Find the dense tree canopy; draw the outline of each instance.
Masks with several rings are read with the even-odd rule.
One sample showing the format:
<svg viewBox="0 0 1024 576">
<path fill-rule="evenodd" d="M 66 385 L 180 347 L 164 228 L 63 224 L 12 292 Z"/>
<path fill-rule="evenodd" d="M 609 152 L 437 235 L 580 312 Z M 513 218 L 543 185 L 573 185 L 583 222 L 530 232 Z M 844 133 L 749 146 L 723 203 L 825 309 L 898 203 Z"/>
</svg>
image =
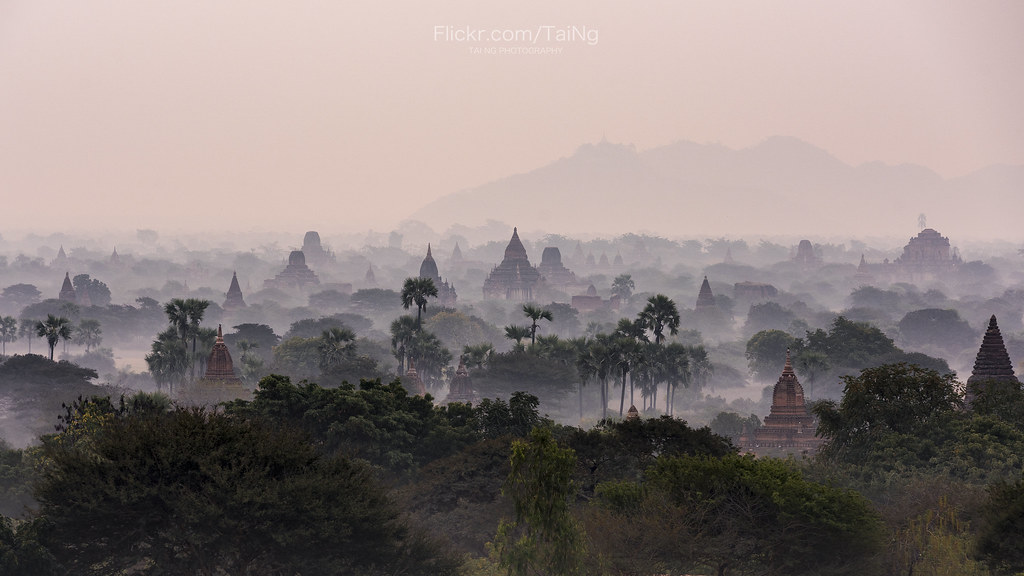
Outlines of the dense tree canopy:
<svg viewBox="0 0 1024 576">
<path fill-rule="evenodd" d="M 152 410 L 127 414 L 93 414 L 101 422 L 82 435 L 59 434 L 45 442 L 47 465 L 38 492 L 47 526 L 40 538 L 70 573 L 117 573 L 127 569 L 143 574 L 190 573 L 280 574 L 293 573 L 433 574 L 451 572 L 454 562 L 433 553 L 404 525 L 397 510 L 368 467 L 353 460 L 319 454 L 299 434 L 235 416 L 186 409 Z"/>
</svg>

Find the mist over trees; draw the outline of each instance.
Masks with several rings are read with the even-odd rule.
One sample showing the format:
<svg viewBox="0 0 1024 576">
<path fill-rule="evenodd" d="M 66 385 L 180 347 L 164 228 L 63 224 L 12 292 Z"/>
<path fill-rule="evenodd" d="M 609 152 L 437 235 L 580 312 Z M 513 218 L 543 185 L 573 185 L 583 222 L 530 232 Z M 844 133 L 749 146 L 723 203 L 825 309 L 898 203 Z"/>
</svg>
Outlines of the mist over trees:
<svg viewBox="0 0 1024 576">
<path fill-rule="evenodd" d="M 956 566 L 957 573 L 1002 574 L 1014 569 L 1023 409 L 1019 389 L 989 388 L 964 410 L 965 385 L 990 316 L 996 315 L 1015 369 L 1024 357 L 1024 279 L 1017 247 L 995 242 L 964 246 L 963 266 L 947 273 L 903 274 L 896 265 L 904 241 L 817 240 L 800 261 L 797 240 L 784 238 L 663 238 L 635 233 L 607 239 L 521 233 L 532 266 L 547 246 L 557 248 L 568 274 L 544 280 L 526 300 L 483 299 L 480 288 L 508 246 L 507 229 L 457 227 L 439 236 L 423 224 L 409 223 L 393 234 L 330 238 L 334 244 L 304 257 L 318 283 L 289 285 L 288 266 L 295 239 L 258 238 L 250 246 L 148 235 L 118 244 L 117 259 L 84 240 L 61 236 L 67 256 L 58 263 L 55 249 L 7 242 L 8 258 L 0 270 L 0 437 L 0 512 L 0 552 L 11 550 L 22 572 L 42 574 L 179 566 L 183 570 L 489 574 L 544 569 L 587 574 L 926 573 L 928 562 Z M 742 438 L 763 426 L 787 355 L 818 421 L 824 448 L 797 460 L 753 459 L 736 454 Z M 183 393 L 202 386 L 220 330 L 238 381 L 227 404 L 205 403 Z M 143 454 L 160 454 L 181 477 L 203 470 L 183 494 L 156 483 Z M 459 298 L 442 305 L 435 280 L 416 276 L 429 241 L 444 283 L 457 289 Z M 257 500 L 283 526 L 306 525 L 305 532 L 264 531 L 240 503 Z M 122 554 L 113 539 L 139 536 L 122 530 L 144 530 L 145 545 Z M 297 493 L 330 502 L 319 510 L 287 506 Z M 198 520 L 178 533 L 146 513 Z M 370 543 L 337 522 L 342 515 L 379 537 Z M 264 543 L 258 548 L 227 534 L 242 525 Z M 321 553 L 306 544 L 315 537 L 349 552 Z M 109 524 L 111 537 L 97 539 L 80 526 Z M 468 377 L 470 403 L 447 401 Z M 234 274 L 245 300 L 241 306 L 226 294 Z M 60 296 L 65 272 L 83 298 Z M 849 544 L 840 556 L 815 553 L 838 541 Z M 141 518 L 133 528 L 110 520 L 116 514 Z M 103 472 L 87 468 L 97 458 L 113 467 Z M 778 535 L 795 521 L 807 531 Z M 204 556 L 184 551 L 202 540 Z M 535 513 L 543 502 L 559 514 Z M 229 463 L 252 462 L 249 473 Z"/>
</svg>

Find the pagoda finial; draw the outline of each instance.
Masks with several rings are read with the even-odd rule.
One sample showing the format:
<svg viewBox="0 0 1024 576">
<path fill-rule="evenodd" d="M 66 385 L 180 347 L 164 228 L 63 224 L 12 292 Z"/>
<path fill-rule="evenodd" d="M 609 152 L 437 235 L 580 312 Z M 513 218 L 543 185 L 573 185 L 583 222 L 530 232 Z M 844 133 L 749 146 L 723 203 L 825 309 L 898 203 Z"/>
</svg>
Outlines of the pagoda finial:
<svg viewBox="0 0 1024 576">
<path fill-rule="evenodd" d="M 784 371 L 792 372 L 793 370 L 791 360 L 791 353 L 789 348 L 787 346 L 786 354 L 786 358 L 785 362 Z"/>
<path fill-rule="evenodd" d="M 218 324 L 217 341 L 218 342 L 223 342 L 222 324 Z"/>
<path fill-rule="evenodd" d="M 429 242 L 428 243 L 427 257 L 431 257 L 431 246 Z"/>
</svg>

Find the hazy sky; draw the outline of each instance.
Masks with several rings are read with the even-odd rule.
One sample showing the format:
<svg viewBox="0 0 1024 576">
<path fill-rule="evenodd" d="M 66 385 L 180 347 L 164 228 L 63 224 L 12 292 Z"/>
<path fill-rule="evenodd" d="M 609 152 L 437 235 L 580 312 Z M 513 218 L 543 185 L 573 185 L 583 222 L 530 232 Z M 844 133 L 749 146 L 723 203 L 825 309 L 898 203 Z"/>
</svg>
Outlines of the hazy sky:
<svg viewBox="0 0 1024 576">
<path fill-rule="evenodd" d="M 162 231 L 213 229 L 317 229 L 326 234 L 366 228 L 386 229 L 437 196 L 542 166 L 602 137 L 646 149 L 682 140 L 744 148 L 775 134 L 793 135 L 827 150 L 844 162 L 919 163 L 949 178 L 995 163 L 1024 164 L 1024 1 L 671 1 L 519 0 L 506 2 L 405 0 L 399 2 L 210 0 L 0 1 L 0 232 L 155 228 Z M 508 53 L 523 48 L 556 52 L 550 54 Z M 583 37 L 560 41 L 567 30 Z"/>
</svg>

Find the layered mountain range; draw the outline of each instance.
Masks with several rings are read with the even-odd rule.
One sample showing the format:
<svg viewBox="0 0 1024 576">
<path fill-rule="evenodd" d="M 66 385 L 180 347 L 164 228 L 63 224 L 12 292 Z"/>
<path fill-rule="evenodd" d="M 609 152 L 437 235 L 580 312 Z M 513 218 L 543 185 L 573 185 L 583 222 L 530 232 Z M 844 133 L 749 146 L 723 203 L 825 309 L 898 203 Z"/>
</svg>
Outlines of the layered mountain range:
<svg viewBox="0 0 1024 576">
<path fill-rule="evenodd" d="M 926 167 L 907 164 L 893 166 L 875 162 L 850 167 L 818 147 L 794 138 L 777 136 L 749 148 L 736 150 L 721 146 L 683 141 L 639 152 L 632 146 L 604 142 L 580 146 L 574 154 L 534 170 L 457 192 L 426 204 L 411 216 L 439 230 L 454 224 L 477 226 L 491 220 L 559 233 L 618 234 L 628 232 L 645 232 L 668 236 L 739 235 L 908 235 L 917 230 L 919 214 L 926 214 L 928 224 L 947 235 L 1015 239 L 1020 237 L 1020 214 L 1024 213 L 1024 166 L 995 165 L 959 178 L 945 179 Z"/>
</svg>

